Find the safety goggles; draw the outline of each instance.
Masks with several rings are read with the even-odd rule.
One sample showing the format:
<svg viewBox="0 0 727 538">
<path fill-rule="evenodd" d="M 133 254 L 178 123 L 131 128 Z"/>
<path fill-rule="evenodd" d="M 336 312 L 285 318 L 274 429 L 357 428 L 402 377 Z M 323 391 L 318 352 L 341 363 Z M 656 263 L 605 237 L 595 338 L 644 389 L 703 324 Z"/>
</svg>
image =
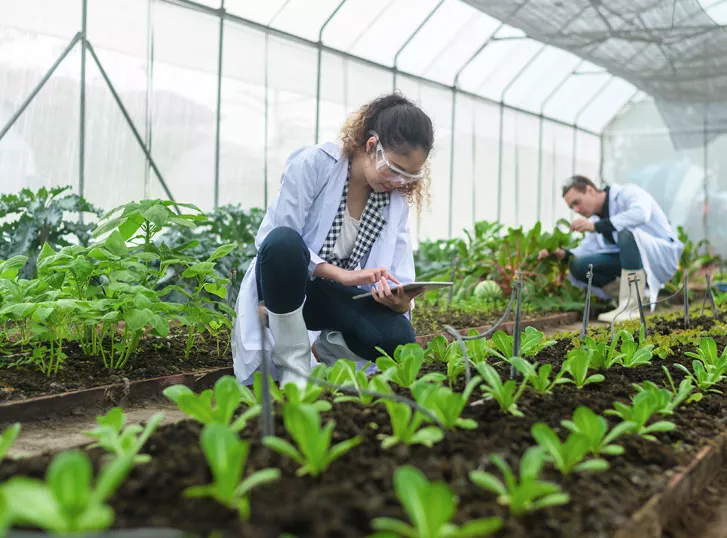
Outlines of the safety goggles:
<svg viewBox="0 0 727 538">
<path fill-rule="evenodd" d="M 372 131 L 371 134 L 377 138 L 377 144 L 375 152 L 376 165 L 377 171 L 393 174 L 393 177 L 388 178 L 392 182 L 401 186 L 419 181 L 424 178 L 426 173 L 424 169 L 414 173 L 407 172 L 389 161 L 377 134 Z"/>
</svg>

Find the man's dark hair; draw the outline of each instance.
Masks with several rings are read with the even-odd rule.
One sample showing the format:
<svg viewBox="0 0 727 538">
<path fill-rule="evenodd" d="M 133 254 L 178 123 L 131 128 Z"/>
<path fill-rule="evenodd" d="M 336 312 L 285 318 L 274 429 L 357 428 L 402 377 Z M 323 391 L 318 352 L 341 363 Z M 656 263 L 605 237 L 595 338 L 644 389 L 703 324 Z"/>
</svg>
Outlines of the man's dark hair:
<svg viewBox="0 0 727 538">
<path fill-rule="evenodd" d="M 593 189 L 598 191 L 599 189 L 596 185 L 592 180 L 585 176 L 579 175 L 574 175 L 569 178 L 565 183 L 562 188 L 562 194 L 563 198 L 571 189 L 574 189 L 581 193 L 585 193 L 588 186 L 593 187 Z"/>
</svg>

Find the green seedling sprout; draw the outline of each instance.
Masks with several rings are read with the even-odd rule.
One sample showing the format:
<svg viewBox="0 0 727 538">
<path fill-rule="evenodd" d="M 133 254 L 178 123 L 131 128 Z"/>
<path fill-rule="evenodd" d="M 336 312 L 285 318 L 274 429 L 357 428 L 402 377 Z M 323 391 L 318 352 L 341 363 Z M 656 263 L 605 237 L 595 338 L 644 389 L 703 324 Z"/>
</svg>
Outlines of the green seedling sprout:
<svg viewBox="0 0 727 538">
<path fill-rule="evenodd" d="M 105 415 L 97 417 L 98 426 L 84 434 L 97 440 L 91 447 L 99 446 L 108 452 L 118 457 L 130 458 L 135 464 L 145 463 L 151 460 L 150 455 L 140 455 L 139 453 L 148 439 L 164 419 L 164 413 L 157 413 L 150 418 L 145 427 L 135 424 L 126 426 L 127 417 L 121 408 L 115 406 Z"/>
</svg>

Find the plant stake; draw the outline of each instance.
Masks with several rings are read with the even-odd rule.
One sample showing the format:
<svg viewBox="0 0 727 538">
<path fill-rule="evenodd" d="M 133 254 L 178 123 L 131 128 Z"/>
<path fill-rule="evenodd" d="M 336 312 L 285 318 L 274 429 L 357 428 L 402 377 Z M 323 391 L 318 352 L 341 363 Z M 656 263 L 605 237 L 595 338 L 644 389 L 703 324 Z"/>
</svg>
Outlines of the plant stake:
<svg viewBox="0 0 727 538">
<path fill-rule="evenodd" d="M 581 343 L 584 341 L 588 334 L 588 326 L 590 314 L 591 295 L 592 287 L 593 269 L 593 265 L 589 263 L 587 275 L 587 286 L 585 306 L 583 314 L 582 322 L 582 326 L 580 336 Z"/>
</svg>

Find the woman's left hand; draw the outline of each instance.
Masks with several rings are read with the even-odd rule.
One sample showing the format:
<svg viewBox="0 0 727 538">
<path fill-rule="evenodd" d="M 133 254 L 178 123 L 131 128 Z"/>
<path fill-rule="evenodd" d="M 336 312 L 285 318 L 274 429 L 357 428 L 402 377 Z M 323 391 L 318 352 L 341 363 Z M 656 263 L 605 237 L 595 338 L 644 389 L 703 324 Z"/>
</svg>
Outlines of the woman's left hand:
<svg viewBox="0 0 727 538">
<path fill-rule="evenodd" d="M 379 280 L 378 285 L 372 288 L 372 295 L 375 301 L 388 307 L 395 312 L 402 314 L 408 312 L 411 308 L 411 300 L 413 297 L 404 292 L 403 286 L 398 287 L 392 291 L 386 279 L 383 278 Z"/>
</svg>

